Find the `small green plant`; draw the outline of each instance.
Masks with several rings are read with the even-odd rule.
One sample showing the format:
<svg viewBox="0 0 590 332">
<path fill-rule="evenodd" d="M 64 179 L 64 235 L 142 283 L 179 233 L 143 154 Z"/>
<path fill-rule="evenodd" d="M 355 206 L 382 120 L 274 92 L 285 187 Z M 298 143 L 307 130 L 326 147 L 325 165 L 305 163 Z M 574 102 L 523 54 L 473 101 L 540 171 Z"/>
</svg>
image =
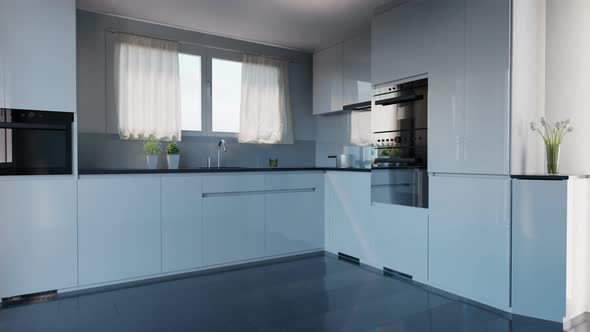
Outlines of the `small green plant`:
<svg viewBox="0 0 590 332">
<path fill-rule="evenodd" d="M 167 145 L 167 149 L 166 150 L 168 155 L 177 155 L 181 152 L 180 151 L 178 147 L 177 142 L 172 142 Z"/>
<path fill-rule="evenodd" d="M 144 150 L 147 155 L 156 155 L 162 152 L 162 148 L 161 143 L 154 137 L 152 135 L 144 145 Z"/>
</svg>

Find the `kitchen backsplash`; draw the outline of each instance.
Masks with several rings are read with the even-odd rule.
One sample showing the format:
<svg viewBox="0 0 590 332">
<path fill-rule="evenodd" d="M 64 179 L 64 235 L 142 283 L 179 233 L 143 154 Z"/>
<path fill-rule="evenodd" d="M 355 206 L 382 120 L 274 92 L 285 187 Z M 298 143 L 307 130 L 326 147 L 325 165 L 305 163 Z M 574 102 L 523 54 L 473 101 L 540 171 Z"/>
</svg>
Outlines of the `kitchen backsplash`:
<svg viewBox="0 0 590 332">
<path fill-rule="evenodd" d="M 316 165 L 316 146 L 315 141 L 307 141 L 299 140 L 290 145 L 273 145 L 239 144 L 236 138 L 225 138 L 228 152 L 222 152 L 222 166 L 237 167 L 268 167 L 268 158 L 279 158 L 279 167 L 312 167 Z M 146 159 L 143 150 L 144 141 L 121 140 L 117 134 L 86 133 L 78 133 L 78 144 L 79 168 L 146 168 Z M 206 167 L 208 157 L 213 157 L 213 165 L 216 165 L 217 151 L 217 144 L 222 137 L 198 136 L 185 136 L 179 146 L 181 152 L 180 167 Z M 161 153 L 159 164 L 159 168 L 166 168 L 165 154 Z M 163 141 L 163 147 L 167 144 Z"/>
</svg>

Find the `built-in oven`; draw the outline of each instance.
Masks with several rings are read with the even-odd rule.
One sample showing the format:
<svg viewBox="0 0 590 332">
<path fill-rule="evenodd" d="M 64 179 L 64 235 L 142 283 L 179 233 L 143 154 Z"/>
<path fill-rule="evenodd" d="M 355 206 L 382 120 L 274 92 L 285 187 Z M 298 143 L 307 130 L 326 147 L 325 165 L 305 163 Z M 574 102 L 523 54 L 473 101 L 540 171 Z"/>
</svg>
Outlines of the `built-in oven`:
<svg viewBox="0 0 590 332">
<path fill-rule="evenodd" d="M 424 208 L 428 207 L 427 147 L 428 141 L 428 79 L 420 79 L 414 81 L 399 83 L 393 83 L 376 86 L 373 92 L 371 118 L 373 135 L 372 143 L 376 153 L 372 167 L 372 202 L 403 205 Z"/>
<path fill-rule="evenodd" d="M 0 109 L 0 175 L 33 175 L 56 174 L 72 174 L 72 133 L 73 113 L 56 112 L 10 109 Z"/>
</svg>

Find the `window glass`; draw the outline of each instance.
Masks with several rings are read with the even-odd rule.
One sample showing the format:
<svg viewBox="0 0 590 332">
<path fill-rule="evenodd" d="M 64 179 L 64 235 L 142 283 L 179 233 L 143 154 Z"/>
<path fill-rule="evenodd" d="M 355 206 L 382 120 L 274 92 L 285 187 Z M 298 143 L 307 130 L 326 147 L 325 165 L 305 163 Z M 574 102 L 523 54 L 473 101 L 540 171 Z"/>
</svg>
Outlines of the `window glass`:
<svg viewBox="0 0 590 332">
<path fill-rule="evenodd" d="M 238 133 L 240 124 L 241 83 L 241 78 L 242 66 L 241 62 L 212 58 L 212 131 L 217 132 Z"/>
<path fill-rule="evenodd" d="M 201 80 L 201 57 L 197 55 L 179 53 L 179 69 L 180 83 L 181 105 L 181 122 L 182 130 L 191 131 L 202 131 L 202 125 Z"/>
</svg>

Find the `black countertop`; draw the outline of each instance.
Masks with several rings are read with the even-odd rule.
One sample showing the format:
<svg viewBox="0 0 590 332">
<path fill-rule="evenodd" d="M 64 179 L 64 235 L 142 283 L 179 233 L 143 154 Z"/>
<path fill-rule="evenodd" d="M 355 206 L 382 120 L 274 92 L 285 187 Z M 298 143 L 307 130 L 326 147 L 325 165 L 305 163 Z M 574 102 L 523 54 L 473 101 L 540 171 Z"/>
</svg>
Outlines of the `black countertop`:
<svg viewBox="0 0 590 332">
<path fill-rule="evenodd" d="M 189 173 L 225 173 L 248 172 L 274 172 L 297 171 L 337 171 L 360 172 L 370 172 L 370 169 L 362 168 L 343 168 L 321 167 L 310 167 L 260 168 L 237 167 L 215 168 L 191 168 L 169 169 L 79 169 L 78 174 L 81 175 L 95 175 L 118 174 L 166 174 Z"/>
<path fill-rule="evenodd" d="M 581 175 L 572 175 L 550 174 L 526 174 L 524 175 L 511 175 L 512 180 L 513 179 L 526 180 L 565 180 L 572 178 L 582 178 L 587 177 L 589 176 Z"/>
</svg>

